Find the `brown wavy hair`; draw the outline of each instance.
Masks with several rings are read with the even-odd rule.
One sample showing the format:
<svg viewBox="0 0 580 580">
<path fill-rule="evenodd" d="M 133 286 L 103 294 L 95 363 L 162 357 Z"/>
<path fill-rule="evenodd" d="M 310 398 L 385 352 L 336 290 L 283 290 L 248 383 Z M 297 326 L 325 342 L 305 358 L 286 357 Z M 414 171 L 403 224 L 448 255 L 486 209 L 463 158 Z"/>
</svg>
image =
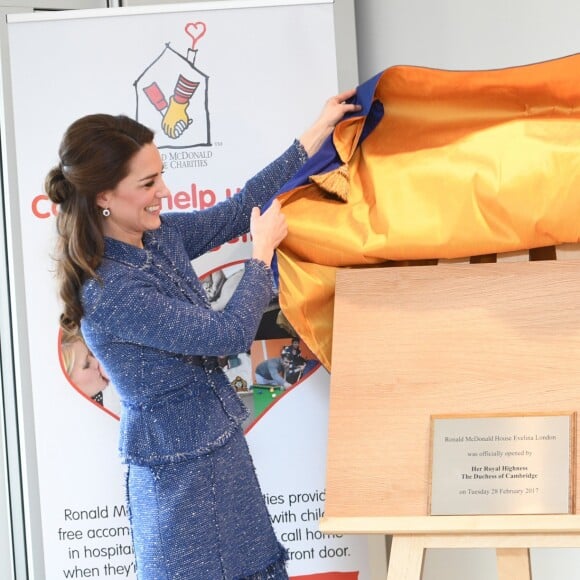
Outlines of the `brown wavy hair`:
<svg viewBox="0 0 580 580">
<path fill-rule="evenodd" d="M 65 336 L 78 331 L 83 313 L 79 292 L 82 285 L 87 279 L 98 278 L 96 271 L 103 258 L 104 240 L 102 225 L 102 215 L 97 205 L 97 194 L 114 188 L 128 175 L 130 162 L 143 146 L 152 142 L 154 134 L 151 130 L 129 117 L 122 115 L 93 114 L 83 117 L 72 123 L 64 134 L 59 149 L 60 163 L 50 170 L 45 179 L 45 190 L 50 200 L 59 206 L 56 222 L 58 237 L 55 256 L 60 297 L 63 304 L 63 311 L 60 317 L 60 324 Z"/>
</svg>

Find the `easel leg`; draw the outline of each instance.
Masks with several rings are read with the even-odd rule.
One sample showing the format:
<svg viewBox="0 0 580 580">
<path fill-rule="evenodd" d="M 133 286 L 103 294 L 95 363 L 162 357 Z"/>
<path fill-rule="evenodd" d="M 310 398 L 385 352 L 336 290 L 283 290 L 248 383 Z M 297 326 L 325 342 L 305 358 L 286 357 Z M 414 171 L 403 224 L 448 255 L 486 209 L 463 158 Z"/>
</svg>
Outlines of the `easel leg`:
<svg viewBox="0 0 580 580">
<path fill-rule="evenodd" d="M 526 548 L 502 548 L 496 550 L 498 569 L 498 580 L 531 580 L 530 551 Z"/>
<path fill-rule="evenodd" d="M 390 555 L 387 572 L 387 580 L 420 580 L 423 566 L 425 548 L 421 537 L 413 536 L 399 536 L 395 535 L 392 540 Z"/>
</svg>

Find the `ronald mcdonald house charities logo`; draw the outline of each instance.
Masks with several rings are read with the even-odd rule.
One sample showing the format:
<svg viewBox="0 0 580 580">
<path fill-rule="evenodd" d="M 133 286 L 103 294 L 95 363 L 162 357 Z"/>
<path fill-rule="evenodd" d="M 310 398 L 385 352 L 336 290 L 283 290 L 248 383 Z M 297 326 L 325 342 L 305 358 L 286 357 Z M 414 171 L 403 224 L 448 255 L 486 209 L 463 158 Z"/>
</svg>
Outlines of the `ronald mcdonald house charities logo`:
<svg viewBox="0 0 580 580">
<path fill-rule="evenodd" d="M 208 76 L 196 66 L 197 43 L 205 35 L 206 27 L 205 22 L 192 22 L 185 25 L 185 32 L 193 41 L 185 56 L 174 50 L 168 42 L 159 55 L 141 74 L 134 83 L 136 98 L 136 119 L 140 122 L 154 130 L 156 134 L 156 143 L 159 148 L 181 149 L 211 145 L 210 130 L 210 121 L 208 105 Z"/>
</svg>

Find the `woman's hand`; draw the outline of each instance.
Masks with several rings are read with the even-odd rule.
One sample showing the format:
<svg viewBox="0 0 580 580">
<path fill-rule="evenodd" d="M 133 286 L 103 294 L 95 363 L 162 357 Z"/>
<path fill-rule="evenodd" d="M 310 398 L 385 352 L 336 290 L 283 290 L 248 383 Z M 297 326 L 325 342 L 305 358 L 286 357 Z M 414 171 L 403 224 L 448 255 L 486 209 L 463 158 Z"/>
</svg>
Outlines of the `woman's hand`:
<svg viewBox="0 0 580 580">
<path fill-rule="evenodd" d="M 273 257 L 274 251 L 286 236 L 288 232 L 288 229 L 285 217 L 281 210 L 281 205 L 278 200 L 274 200 L 271 206 L 261 214 L 259 207 L 254 207 L 252 211 L 250 225 L 250 231 L 253 241 L 253 258 L 263 261 L 266 265 L 270 265 Z"/>
<path fill-rule="evenodd" d="M 324 141 L 333 130 L 336 125 L 343 117 L 347 113 L 361 111 L 361 106 L 344 102 L 356 95 L 356 89 L 351 89 L 327 100 L 321 114 L 317 120 L 299 139 L 309 156 L 314 155 L 318 150 Z"/>
</svg>

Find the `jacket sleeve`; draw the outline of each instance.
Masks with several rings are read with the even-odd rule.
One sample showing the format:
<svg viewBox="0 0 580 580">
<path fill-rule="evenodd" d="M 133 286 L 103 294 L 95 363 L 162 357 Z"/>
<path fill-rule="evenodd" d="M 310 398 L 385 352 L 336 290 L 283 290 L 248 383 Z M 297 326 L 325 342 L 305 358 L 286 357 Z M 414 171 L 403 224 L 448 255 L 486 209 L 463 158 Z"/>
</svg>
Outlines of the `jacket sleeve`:
<svg viewBox="0 0 580 580">
<path fill-rule="evenodd" d="M 308 158 L 306 153 L 299 141 L 295 140 L 291 146 L 280 156 L 248 181 L 238 194 L 203 211 L 172 213 L 166 217 L 180 233 L 190 260 L 249 231 L 251 210 L 256 206 L 263 208 L 282 187 L 302 166 Z"/>
<path fill-rule="evenodd" d="M 115 271 L 114 276 L 105 280 L 104 285 L 94 280 L 85 286 L 83 293 L 83 303 L 85 311 L 83 319 L 83 331 L 88 341 L 125 342 L 177 354 L 216 356 L 247 351 L 251 346 L 265 307 L 274 296 L 271 270 L 258 260 L 249 260 L 235 292 L 223 311 L 215 311 L 201 301 L 197 304 L 167 295 L 158 288 L 153 281 L 145 277 L 132 276 L 123 269 Z"/>
</svg>

